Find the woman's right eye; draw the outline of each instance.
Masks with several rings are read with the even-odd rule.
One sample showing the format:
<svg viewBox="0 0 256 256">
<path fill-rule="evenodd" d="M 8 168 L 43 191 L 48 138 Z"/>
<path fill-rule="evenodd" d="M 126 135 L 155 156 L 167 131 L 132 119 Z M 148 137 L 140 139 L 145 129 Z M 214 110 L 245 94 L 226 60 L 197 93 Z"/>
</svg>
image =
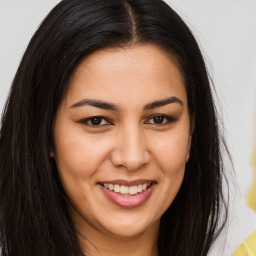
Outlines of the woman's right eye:
<svg viewBox="0 0 256 256">
<path fill-rule="evenodd" d="M 94 116 L 92 117 L 80 120 L 79 122 L 88 126 L 92 127 L 96 127 L 96 128 L 108 125 L 109 125 L 113 124 L 107 119 L 103 117 L 99 116 Z"/>
</svg>

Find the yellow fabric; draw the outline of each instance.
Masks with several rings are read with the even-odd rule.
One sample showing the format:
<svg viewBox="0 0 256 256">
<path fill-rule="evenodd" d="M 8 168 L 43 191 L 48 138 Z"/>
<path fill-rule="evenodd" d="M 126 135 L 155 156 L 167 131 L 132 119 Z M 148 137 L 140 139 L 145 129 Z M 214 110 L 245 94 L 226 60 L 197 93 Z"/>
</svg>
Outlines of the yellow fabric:
<svg viewBox="0 0 256 256">
<path fill-rule="evenodd" d="M 256 212 L 256 150 L 255 148 L 254 160 L 253 158 L 254 174 L 254 180 L 250 191 L 249 192 L 248 196 L 247 201 L 248 206 Z"/>
<path fill-rule="evenodd" d="M 232 256 L 256 256 L 256 229 L 239 247 Z"/>
</svg>

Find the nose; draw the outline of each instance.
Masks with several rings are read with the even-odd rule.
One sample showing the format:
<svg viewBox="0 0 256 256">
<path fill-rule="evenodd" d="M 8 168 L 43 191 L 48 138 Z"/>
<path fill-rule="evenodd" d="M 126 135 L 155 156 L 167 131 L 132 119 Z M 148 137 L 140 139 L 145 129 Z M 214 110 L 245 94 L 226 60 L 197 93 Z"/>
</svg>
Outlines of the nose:
<svg viewBox="0 0 256 256">
<path fill-rule="evenodd" d="M 141 127 L 126 127 L 120 131 L 115 141 L 115 147 L 112 152 L 111 156 L 111 160 L 114 166 L 119 167 L 123 167 L 130 171 L 135 171 L 150 161 L 150 155 L 147 149 L 146 144 L 146 140 Z"/>
</svg>

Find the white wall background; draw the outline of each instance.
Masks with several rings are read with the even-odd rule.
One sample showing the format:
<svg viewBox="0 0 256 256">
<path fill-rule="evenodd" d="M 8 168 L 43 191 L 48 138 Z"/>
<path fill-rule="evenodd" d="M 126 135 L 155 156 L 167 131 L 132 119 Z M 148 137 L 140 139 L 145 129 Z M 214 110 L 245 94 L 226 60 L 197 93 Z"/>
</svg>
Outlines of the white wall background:
<svg viewBox="0 0 256 256">
<path fill-rule="evenodd" d="M 229 146 L 234 162 L 237 175 L 237 179 L 244 199 L 249 186 L 250 188 L 253 171 L 252 162 L 253 150 L 256 143 L 256 125 L 255 121 L 256 113 L 256 0 L 216 0 L 212 1 L 208 0 L 166 0 L 170 5 L 182 16 L 194 33 L 200 44 L 206 58 L 210 72 L 214 80 L 221 106 Z M 31 37 L 42 20 L 54 5 L 60 2 L 57 0 L 0 0 L 0 112 L 1 112 L 8 93 L 9 88 L 20 60 Z"/>
</svg>

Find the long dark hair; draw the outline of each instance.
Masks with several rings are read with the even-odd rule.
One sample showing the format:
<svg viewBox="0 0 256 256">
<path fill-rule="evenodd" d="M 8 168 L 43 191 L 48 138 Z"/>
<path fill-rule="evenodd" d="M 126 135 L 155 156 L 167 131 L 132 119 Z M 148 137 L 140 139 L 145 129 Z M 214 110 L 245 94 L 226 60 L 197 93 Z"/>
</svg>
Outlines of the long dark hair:
<svg viewBox="0 0 256 256">
<path fill-rule="evenodd" d="M 3 256 L 79 256 L 83 255 L 79 246 L 75 226 L 67 210 L 65 193 L 60 183 L 56 166 L 50 155 L 50 148 L 53 147 L 52 129 L 59 103 L 68 87 L 71 76 L 76 66 L 89 54 L 100 49 L 112 47 L 125 47 L 140 44 L 154 44 L 171 53 L 175 58 L 184 77 L 191 121 L 194 127 L 190 158 L 186 166 L 184 181 L 176 198 L 161 219 L 158 242 L 158 253 L 162 256 L 168 255 L 185 256 L 191 255 L 202 256 L 206 255 L 226 219 L 226 205 L 223 198 L 222 188 L 223 178 L 223 164 L 221 152 L 223 140 L 218 127 L 218 119 L 212 95 L 209 79 L 203 58 L 197 43 L 191 32 L 182 20 L 164 1 L 157 0 L 65 0 L 57 5 L 44 20 L 30 42 L 15 76 L 8 99 L 3 112 L 0 135 L 0 238 Z"/>
</svg>

